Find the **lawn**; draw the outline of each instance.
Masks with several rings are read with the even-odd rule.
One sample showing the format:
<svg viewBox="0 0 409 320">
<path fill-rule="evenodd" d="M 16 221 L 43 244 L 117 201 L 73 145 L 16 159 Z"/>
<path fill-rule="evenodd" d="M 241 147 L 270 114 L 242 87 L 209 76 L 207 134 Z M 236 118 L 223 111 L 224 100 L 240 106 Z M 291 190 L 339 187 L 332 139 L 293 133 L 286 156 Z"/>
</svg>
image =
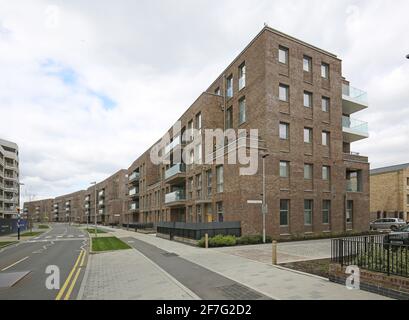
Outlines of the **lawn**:
<svg viewBox="0 0 409 320">
<path fill-rule="evenodd" d="M 0 241 L 0 248 L 4 247 L 11 244 L 16 243 L 15 241 Z"/>
<path fill-rule="evenodd" d="M 89 228 L 84 230 L 88 231 L 87 232 L 91 234 L 95 234 L 95 229 L 93 228 Z M 97 234 L 103 234 L 108 232 L 105 231 L 97 228 Z"/>
<path fill-rule="evenodd" d="M 44 232 L 40 231 L 36 231 L 38 232 L 25 232 L 20 235 L 22 237 L 29 237 L 41 235 Z"/>
<path fill-rule="evenodd" d="M 50 227 L 47 225 L 40 225 L 39 224 L 38 229 L 47 229 Z"/>
<path fill-rule="evenodd" d="M 128 249 L 132 248 L 130 246 L 119 239 L 115 237 L 101 237 L 99 238 L 93 238 L 92 241 L 92 251 L 96 251 L 94 252 L 100 251 L 121 250 Z"/>
<path fill-rule="evenodd" d="M 291 269 L 303 272 L 320 276 L 326 278 L 330 277 L 329 276 L 329 269 L 330 259 L 318 259 L 320 260 L 299 261 L 301 262 L 284 263 L 279 265 L 290 269 Z"/>
</svg>

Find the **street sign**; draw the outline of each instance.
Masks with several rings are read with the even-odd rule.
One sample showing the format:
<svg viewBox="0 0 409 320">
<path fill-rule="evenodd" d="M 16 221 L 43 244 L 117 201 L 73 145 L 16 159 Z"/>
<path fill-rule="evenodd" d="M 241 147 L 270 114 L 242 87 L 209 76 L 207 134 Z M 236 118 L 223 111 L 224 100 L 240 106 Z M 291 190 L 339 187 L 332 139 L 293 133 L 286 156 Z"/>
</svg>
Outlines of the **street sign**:
<svg viewBox="0 0 409 320">
<path fill-rule="evenodd" d="M 247 200 L 247 203 L 250 204 L 262 204 L 263 203 L 262 200 Z"/>
</svg>

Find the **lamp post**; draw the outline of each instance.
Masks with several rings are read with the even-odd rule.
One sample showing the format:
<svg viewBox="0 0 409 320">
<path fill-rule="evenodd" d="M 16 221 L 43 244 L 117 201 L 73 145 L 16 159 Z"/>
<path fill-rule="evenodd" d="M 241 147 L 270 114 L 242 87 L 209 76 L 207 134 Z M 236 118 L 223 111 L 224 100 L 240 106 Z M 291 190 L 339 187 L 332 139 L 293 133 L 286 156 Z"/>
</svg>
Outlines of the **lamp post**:
<svg viewBox="0 0 409 320">
<path fill-rule="evenodd" d="M 23 183 L 17 182 L 19 188 L 18 189 L 18 205 L 17 216 L 18 220 L 17 222 L 18 236 L 18 240 L 20 240 L 20 236 L 21 214 L 21 205 L 20 207 L 21 200 L 20 202 L 21 194 L 21 186 L 22 186 L 26 185 Z M 28 213 L 27 216 L 28 218 Z"/>
<path fill-rule="evenodd" d="M 262 193 L 263 191 L 262 198 L 262 209 L 263 229 L 263 243 L 266 243 L 266 216 L 267 212 L 266 193 L 266 185 L 265 166 L 265 159 L 270 155 L 266 152 L 265 152 L 261 154 L 262 158 Z"/>
<path fill-rule="evenodd" d="M 405 56 L 407 57 L 405 58 L 409 59 L 409 54 Z"/>
<path fill-rule="evenodd" d="M 95 186 L 95 235 L 97 238 L 97 190 L 96 186 L 97 182 L 90 182 L 92 183 L 90 184 Z"/>
</svg>

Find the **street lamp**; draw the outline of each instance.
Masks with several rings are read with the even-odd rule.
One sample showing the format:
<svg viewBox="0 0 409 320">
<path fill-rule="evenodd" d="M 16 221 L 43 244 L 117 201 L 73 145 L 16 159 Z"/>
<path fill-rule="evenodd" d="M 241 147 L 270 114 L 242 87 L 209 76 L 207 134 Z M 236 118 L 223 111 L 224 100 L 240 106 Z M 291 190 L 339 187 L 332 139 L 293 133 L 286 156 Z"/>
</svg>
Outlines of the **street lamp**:
<svg viewBox="0 0 409 320">
<path fill-rule="evenodd" d="M 407 57 L 405 58 L 409 59 L 409 54 L 405 56 Z"/>
<path fill-rule="evenodd" d="M 261 153 L 262 159 L 262 190 L 263 194 L 262 201 L 262 208 L 263 228 L 263 243 L 266 243 L 266 216 L 267 212 L 266 193 L 266 186 L 265 167 L 265 160 L 269 155 L 269 153 L 265 152 Z"/>
<path fill-rule="evenodd" d="M 92 183 L 90 184 L 95 186 L 95 235 L 97 238 L 97 190 L 96 186 L 97 182 L 90 182 Z"/>
<path fill-rule="evenodd" d="M 17 217 L 18 219 L 17 224 L 18 236 L 18 240 L 20 240 L 20 226 L 21 210 L 20 206 L 21 200 L 20 202 L 21 194 L 21 186 L 26 185 L 23 183 L 17 182 L 19 188 L 18 193 L 19 191 L 18 198 L 18 204 Z"/>
</svg>

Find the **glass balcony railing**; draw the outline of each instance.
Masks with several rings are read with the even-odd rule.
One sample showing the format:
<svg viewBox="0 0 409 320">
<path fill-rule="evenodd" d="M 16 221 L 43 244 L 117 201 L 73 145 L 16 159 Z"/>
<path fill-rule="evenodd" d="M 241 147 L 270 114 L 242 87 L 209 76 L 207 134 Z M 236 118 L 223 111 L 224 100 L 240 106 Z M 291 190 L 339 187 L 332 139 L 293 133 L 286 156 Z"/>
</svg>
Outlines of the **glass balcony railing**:
<svg viewBox="0 0 409 320">
<path fill-rule="evenodd" d="M 342 127 L 348 129 L 355 131 L 353 132 L 355 133 L 367 136 L 369 135 L 368 123 L 363 121 L 362 121 L 352 118 L 344 116 L 342 118 Z"/>
<path fill-rule="evenodd" d="M 353 99 L 364 104 L 368 104 L 368 96 L 366 92 L 348 85 L 344 84 L 342 86 L 342 95 Z"/>
<path fill-rule="evenodd" d="M 135 211 L 135 210 L 139 209 L 139 203 L 131 203 L 129 207 L 129 208 L 131 211 Z"/>
<path fill-rule="evenodd" d="M 186 172 L 186 168 L 185 164 L 179 163 L 180 164 L 176 164 L 167 170 L 165 172 L 165 179 L 167 179 L 171 177 L 176 175 L 177 174 Z"/>
<path fill-rule="evenodd" d="M 139 172 L 133 172 L 129 177 L 129 181 L 133 181 L 134 180 L 139 179 L 140 175 Z"/>
<path fill-rule="evenodd" d="M 181 136 L 176 136 L 178 137 L 175 137 L 173 141 L 166 146 L 164 150 L 165 154 L 169 153 L 172 150 L 177 146 L 181 144 Z"/>
<path fill-rule="evenodd" d="M 169 193 L 165 195 L 165 202 L 166 204 L 174 202 L 183 201 L 187 200 L 186 199 L 185 189 L 180 189 L 173 192 Z"/>
<path fill-rule="evenodd" d="M 133 188 L 129 190 L 129 195 L 131 196 L 135 195 L 139 193 L 139 189 L 135 188 Z"/>
</svg>

